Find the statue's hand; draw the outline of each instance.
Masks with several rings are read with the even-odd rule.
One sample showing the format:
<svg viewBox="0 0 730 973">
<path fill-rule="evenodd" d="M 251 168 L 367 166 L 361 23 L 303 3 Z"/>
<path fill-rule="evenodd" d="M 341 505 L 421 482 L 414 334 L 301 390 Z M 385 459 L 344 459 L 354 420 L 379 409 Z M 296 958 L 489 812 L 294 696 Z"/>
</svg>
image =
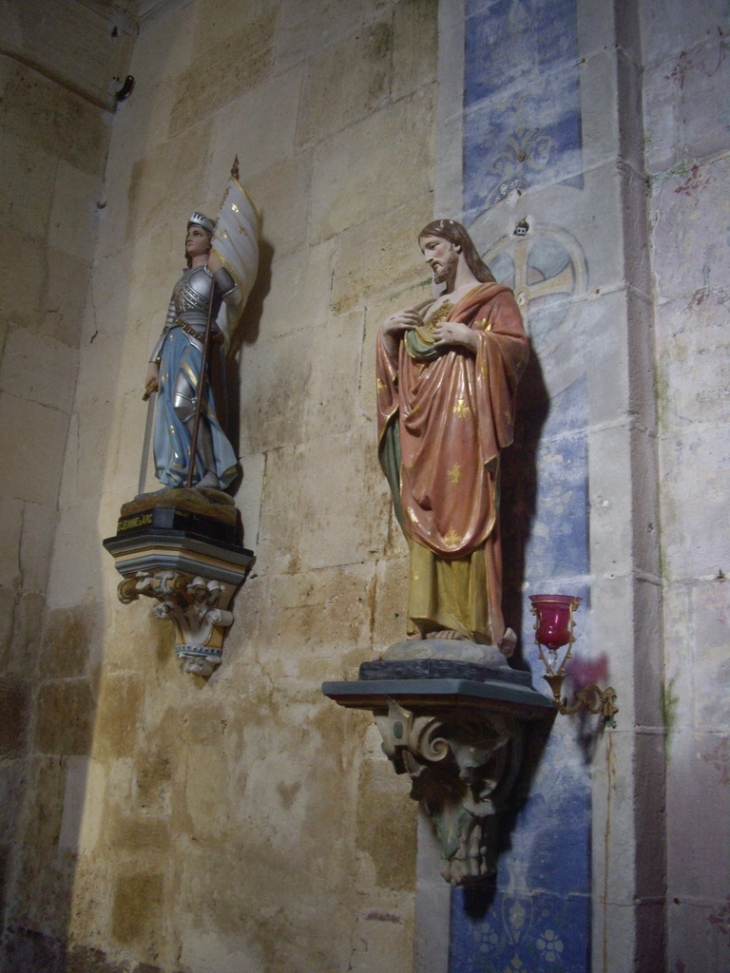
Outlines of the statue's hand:
<svg viewBox="0 0 730 973">
<path fill-rule="evenodd" d="M 158 376 L 159 378 L 159 367 L 156 362 L 149 362 L 147 368 L 145 379 L 145 389 L 147 396 L 159 391 Z"/>
<path fill-rule="evenodd" d="M 438 347 L 456 346 L 461 347 L 475 354 L 478 347 L 478 335 L 466 325 L 460 322 L 444 321 L 436 325 L 434 329 L 434 344 Z"/>
<path fill-rule="evenodd" d="M 403 332 L 423 326 L 424 322 L 420 314 L 414 308 L 408 308 L 397 312 L 387 317 L 382 326 L 381 333 L 388 353 L 393 357 L 397 356 L 400 337 Z"/>
<path fill-rule="evenodd" d="M 395 313 L 389 316 L 384 322 L 382 328 L 383 335 L 394 335 L 406 330 L 411 330 L 417 327 L 423 326 L 424 322 L 421 316 L 415 309 L 409 308 Z"/>
<path fill-rule="evenodd" d="M 215 274 L 219 270 L 221 269 L 223 265 L 217 255 L 211 252 L 210 252 L 208 256 L 207 265 L 209 270 L 211 274 Z"/>
</svg>

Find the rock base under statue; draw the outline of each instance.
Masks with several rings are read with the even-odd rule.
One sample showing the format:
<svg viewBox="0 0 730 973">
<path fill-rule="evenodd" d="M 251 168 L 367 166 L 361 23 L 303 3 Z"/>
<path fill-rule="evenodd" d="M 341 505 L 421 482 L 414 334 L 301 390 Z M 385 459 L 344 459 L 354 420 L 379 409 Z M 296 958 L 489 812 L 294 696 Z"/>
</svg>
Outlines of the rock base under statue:
<svg viewBox="0 0 730 973">
<path fill-rule="evenodd" d="M 155 528 L 184 531 L 211 539 L 233 544 L 241 544 L 243 540 L 240 518 L 232 497 L 220 490 L 189 488 L 172 488 L 139 495 L 122 506 L 117 526 L 117 535 L 146 528 Z"/>
</svg>

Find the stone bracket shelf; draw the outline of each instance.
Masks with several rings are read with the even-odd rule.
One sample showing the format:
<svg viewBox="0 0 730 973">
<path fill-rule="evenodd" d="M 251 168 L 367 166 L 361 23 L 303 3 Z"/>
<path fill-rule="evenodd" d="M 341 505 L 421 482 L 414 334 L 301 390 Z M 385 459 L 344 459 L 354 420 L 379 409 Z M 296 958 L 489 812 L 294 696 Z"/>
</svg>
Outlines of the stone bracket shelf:
<svg viewBox="0 0 730 973">
<path fill-rule="evenodd" d="M 412 781 L 411 797 L 419 801 L 434 825 L 441 844 L 443 878 L 453 886 L 478 884 L 496 872 L 501 812 L 510 806 L 510 795 L 522 767 L 525 748 L 525 727 L 528 722 L 555 716 L 555 702 L 532 688 L 529 674 L 509 669 L 491 670 L 484 666 L 421 660 L 417 663 L 383 662 L 363 664 L 357 681 L 323 683 L 322 693 L 344 707 L 371 711 L 383 739 L 383 750 L 398 774 L 407 773 Z"/>
<path fill-rule="evenodd" d="M 194 536 L 184 531 L 152 528 L 120 533 L 102 542 L 114 559 L 116 569 L 123 576 L 118 588 L 118 598 L 126 605 L 144 596 L 156 600 L 153 613 L 157 619 L 173 621 L 176 632 L 176 653 L 187 673 L 208 677 L 221 662 L 224 634 L 233 622 L 233 615 L 229 609 L 231 599 L 248 574 L 255 559 L 252 552 L 237 545 Z"/>
</svg>

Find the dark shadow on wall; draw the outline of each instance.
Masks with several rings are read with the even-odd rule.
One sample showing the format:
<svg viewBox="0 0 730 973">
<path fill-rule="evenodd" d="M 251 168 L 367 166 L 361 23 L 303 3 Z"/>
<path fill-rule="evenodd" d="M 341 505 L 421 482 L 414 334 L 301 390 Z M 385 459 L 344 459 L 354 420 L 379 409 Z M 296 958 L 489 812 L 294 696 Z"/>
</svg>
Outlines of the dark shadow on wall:
<svg viewBox="0 0 730 973">
<path fill-rule="evenodd" d="M 514 441 L 512 446 L 501 453 L 501 479 L 500 524 L 502 539 L 503 567 L 503 610 L 506 624 L 514 630 L 518 637 L 517 649 L 510 663 L 514 668 L 528 669 L 523 653 L 524 635 L 522 628 L 523 606 L 523 586 L 525 579 L 526 552 L 536 512 L 538 483 L 537 456 L 542 430 L 550 411 L 550 402 L 539 359 L 531 345 L 529 362 L 518 386 Z"/>
</svg>

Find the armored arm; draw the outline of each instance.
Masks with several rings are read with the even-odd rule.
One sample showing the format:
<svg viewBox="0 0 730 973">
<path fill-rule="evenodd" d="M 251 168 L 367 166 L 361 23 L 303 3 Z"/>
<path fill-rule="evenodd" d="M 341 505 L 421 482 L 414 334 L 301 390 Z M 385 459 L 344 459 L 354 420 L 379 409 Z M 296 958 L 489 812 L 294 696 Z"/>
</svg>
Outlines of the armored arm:
<svg viewBox="0 0 730 973">
<path fill-rule="evenodd" d="M 223 301 L 230 306 L 237 306 L 241 304 L 242 296 L 240 289 L 229 271 L 225 267 L 221 267 L 213 273 L 214 281 L 221 293 Z"/>
<path fill-rule="evenodd" d="M 167 313 L 164 328 L 149 358 L 149 362 L 159 365 L 161 360 L 161 356 L 162 346 L 168 331 L 174 322 L 176 313 L 174 299 L 173 297 L 170 302 Z"/>
</svg>

